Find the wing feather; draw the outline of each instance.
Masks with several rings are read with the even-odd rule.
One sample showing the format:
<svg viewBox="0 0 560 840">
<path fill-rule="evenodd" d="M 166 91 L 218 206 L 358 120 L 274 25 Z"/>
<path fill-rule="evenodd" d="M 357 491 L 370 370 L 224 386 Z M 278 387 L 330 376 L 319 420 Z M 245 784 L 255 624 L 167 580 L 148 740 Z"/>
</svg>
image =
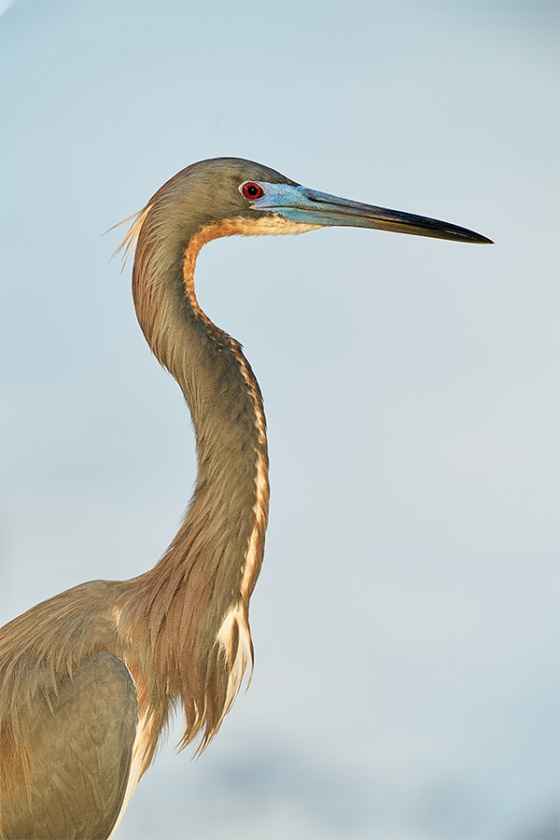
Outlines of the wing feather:
<svg viewBox="0 0 560 840">
<path fill-rule="evenodd" d="M 58 693 L 49 697 L 38 696 L 35 701 L 34 716 L 29 729 L 29 778 L 20 777 L 10 789 L 3 791 L 2 834 L 6 840 L 98 840 L 108 838 L 119 815 L 125 795 L 138 719 L 136 688 L 129 671 L 117 656 L 106 652 L 98 654 L 61 683 Z"/>
</svg>

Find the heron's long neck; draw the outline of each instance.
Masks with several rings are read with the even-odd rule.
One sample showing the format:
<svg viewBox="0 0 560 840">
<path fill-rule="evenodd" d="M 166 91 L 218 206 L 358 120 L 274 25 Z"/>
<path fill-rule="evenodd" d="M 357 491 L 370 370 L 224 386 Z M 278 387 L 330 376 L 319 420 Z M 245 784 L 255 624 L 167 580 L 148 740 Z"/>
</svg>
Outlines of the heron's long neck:
<svg viewBox="0 0 560 840">
<path fill-rule="evenodd" d="M 185 518 L 173 542 L 155 568 L 140 578 L 134 604 L 135 624 L 142 628 L 159 676 L 165 679 L 171 699 L 181 697 L 186 716 L 185 744 L 203 729 L 203 747 L 217 730 L 237 692 L 246 666 L 252 663 L 252 648 L 248 622 L 248 603 L 261 567 L 268 512 L 268 465 L 265 423 L 261 394 L 256 379 L 237 342 L 214 325 L 200 309 L 195 296 L 193 278 L 197 253 L 203 243 L 221 233 L 208 227 L 190 237 L 188 244 L 168 243 L 140 234 L 133 276 L 134 299 L 140 324 L 156 356 L 177 380 L 188 402 L 196 435 L 198 470 L 196 488 Z"/>
</svg>

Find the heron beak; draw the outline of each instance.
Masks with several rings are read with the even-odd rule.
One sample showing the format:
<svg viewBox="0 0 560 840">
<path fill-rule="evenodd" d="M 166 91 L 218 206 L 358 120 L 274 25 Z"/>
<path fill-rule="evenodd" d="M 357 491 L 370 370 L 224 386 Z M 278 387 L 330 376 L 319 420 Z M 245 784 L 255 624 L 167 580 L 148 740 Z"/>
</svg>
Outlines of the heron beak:
<svg viewBox="0 0 560 840">
<path fill-rule="evenodd" d="M 491 240 L 475 232 L 443 221 L 352 201 L 301 186 L 260 182 L 266 194 L 251 203 L 254 209 L 274 212 L 291 221 L 322 226 L 349 226 L 385 230 L 435 238 L 475 243 L 484 243 L 493 244 Z"/>
</svg>

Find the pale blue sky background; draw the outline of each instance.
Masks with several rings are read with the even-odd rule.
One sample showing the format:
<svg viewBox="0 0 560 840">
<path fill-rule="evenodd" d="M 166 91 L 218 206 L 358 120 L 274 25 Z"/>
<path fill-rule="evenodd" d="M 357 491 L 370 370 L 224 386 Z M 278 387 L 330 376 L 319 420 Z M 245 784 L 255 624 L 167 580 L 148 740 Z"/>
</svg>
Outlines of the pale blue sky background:
<svg viewBox="0 0 560 840">
<path fill-rule="evenodd" d="M 3 481 L 2 618 L 7 620 L 36 602 L 86 579 L 131 577 L 155 563 L 175 531 L 196 475 L 191 428 L 178 388 L 151 357 L 134 318 L 129 271 L 108 260 L 122 232 L 101 233 L 142 206 L 162 182 L 193 160 L 231 154 L 260 161 L 313 188 L 469 226 L 497 241 L 491 248 L 366 231 L 329 230 L 295 238 L 230 239 L 211 244 L 201 255 L 197 279 L 200 301 L 214 321 L 240 339 L 264 390 L 271 450 L 272 511 L 265 563 L 251 606 L 257 666 L 249 693 L 241 695 L 215 741 L 197 763 L 166 748 L 142 781 L 118 834 L 119 839 L 237 838 L 241 840 L 548 840 L 555 837 L 558 772 L 557 557 L 558 3 L 552 2 L 38 2 L 5 3 L 2 21 L 2 195 Z"/>
</svg>

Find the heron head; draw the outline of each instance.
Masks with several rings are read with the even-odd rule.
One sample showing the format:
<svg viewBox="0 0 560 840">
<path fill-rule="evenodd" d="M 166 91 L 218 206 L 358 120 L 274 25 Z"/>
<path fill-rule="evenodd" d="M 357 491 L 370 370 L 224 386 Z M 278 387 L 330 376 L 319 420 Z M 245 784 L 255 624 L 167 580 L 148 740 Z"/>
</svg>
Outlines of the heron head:
<svg viewBox="0 0 560 840">
<path fill-rule="evenodd" d="M 128 234 L 118 248 L 125 248 L 125 261 L 138 240 L 145 237 L 156 244 L 164 232 L 169 247 L 173 241 L 181 252 L 189 241 L 198 233 L 193 253 L 206 242 L 222 236 L 299 233 L 323 227 L 339 226 L 378 229 L 429 237 L 474 243 L 492 243 L 489 239 L 471 230 L 431 218 L 352 201 L 305 187 L 264 165 L 238 158 L 216 158 L 197 162 L 184 169 L 164 184 L 154 195 L 148 204 L 137 216 Z"/>
<path fill-rule="evenodd" d="M 335 226 L 348 226 L 392 231 L 436 238 L 476 243 L 491 243 L 489 239 L 473 231 L 431 218 L 393 210 L 349 200 L 300 185 L 276 171 L 260 164 L 236 158 L 217 158 L 196 163 L 184 170 L 168 182 L 156 195 L 181 197 L 188 207 L 190 219 L 196 216 L 201 226 L 230 222 L 230 228 L 221 234 L 238 233 L 247 235 L 267 233 L 297 233 L 320 227 Z"/>
</svg>

